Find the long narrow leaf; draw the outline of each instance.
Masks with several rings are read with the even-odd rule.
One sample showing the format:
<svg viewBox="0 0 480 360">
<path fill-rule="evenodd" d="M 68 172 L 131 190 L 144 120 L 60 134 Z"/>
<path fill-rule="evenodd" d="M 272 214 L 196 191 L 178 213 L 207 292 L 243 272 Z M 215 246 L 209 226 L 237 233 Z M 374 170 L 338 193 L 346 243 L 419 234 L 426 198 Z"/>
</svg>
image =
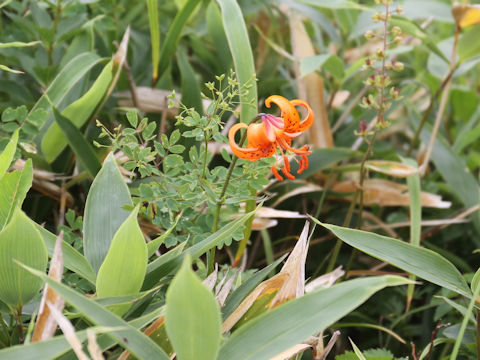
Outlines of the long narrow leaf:
<svg viewBox="0 0 480 360">
<path fill-rule="evenodd" d="M 241 104 L 241 113 L 240 120 L 245 123 L 249 123 L 253 119 L 257 112 L 257 85 L 255 80 L 254 82 L 255 71 L 253 55 L 245 23 L 242 12 L 236 0 L 218 0 L 222 13 L 222 17 L 226 35 L 235 66 L 235 70 L 237 78 L 241 87 L 249 85 L 248 92 L 240 96 Z"/>
<path fill-rule="evenodd" d="M 92 147 L 85 138 L 83 134 L 65 117 L 54 107 L 53 108 L 54 119 L 68 140 L 70 146 L 81 164 L 93 178 L 94 178 L 99 171 L 101 167 L 100 161 L 98 160 L 97 156 Z"/>
<path fill-rule="evenodd" d="M 181 10 L 177 13 L 165 39 L 164 45 L 162 47 L 160 54 L 158 70 L 158 77 L 161 77 L 168 67 L 170 63 L 170 61 L 174 54 L 183 29 L 185 26 L 187 21 L 201 0 L 187 0 Z"/>
<path fill-rule="evenodd" d="M 248 322 L 233 333 L 220 349 L 219 360 L 266 360 L 320 332 L 347 314 L 366 301 L 372 295 L 385 287 L 402 285 L 410 282 L 410 280 L 395 276 L 385 276 L 359 279 L 344 282 L 329 288 L 316 291 L 299 298 L 289 301 L 272 310 L 261 315 Z"/>
<path fill-rule="evenodd" d="M 153 82 L 156 83 L 158 76 L 158 67 L 160 55 L 160 33 L 158 13 L 158 0 L 147 0 L 147 7 L 149 22 L 151 41 L 152 60 Z"/>
<path fill-rule="evenodd" d="M 80 311 L 87 318 L 91 321 L 101 326 L 107 327 L 118 328 L 110 331 L 110 335 L 114 338 L 127 349 L 141 359 L 153 359 L 168 360 L 169 358 L 160 347 L 159 347 L 149 338 L 139 331 L 134 327 L 106 309 L 92 299 L 85 297 L 69 287 L 50 278 L 44 273 L 23 265 L 24 268 L 44 281 L 69 303 Z"/>
<path fill-rule="evenodd" d="M 452 263 L 438 254 L 430 250 L 409 244 L 399 240 L 364 231 L 356 230 L 328 224 L 324 224 L 314 218 L 311 219 L 316 223 L 328 229 L 344 242 L 370 255 L 433 283 L 463 295 L 470 297 L 471 292 L 462 275 Z"/>
</svg>

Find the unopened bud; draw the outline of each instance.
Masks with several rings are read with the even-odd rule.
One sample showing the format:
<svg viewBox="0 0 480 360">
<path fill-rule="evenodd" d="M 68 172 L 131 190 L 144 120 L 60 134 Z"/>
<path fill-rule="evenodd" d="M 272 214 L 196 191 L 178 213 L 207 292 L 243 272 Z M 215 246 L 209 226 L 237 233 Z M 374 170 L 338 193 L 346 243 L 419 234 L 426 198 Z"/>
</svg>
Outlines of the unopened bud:
<svg viewBox="0 0 480 360">
<path fill-rule="evenodd" d="M 365 133 L 367 130 L 367 124 L 365 120 L 361 120 L 359 124 L 359 129 L 361 133 Z"/>
<path fill-rule="evenodd" d="M 397 99 L 398 98 L 400 93 L 399 89 L 392 87 L 389 92 L 393 99 Z"/>
<path fill-rule="evenodd" d="M 381 49 L 377 49 L 376 54 L 377 58 L 381 59 L 382 58 L 384 57 L 384 51 Z"/>
<path fill-rule="evenodd" d="M 401 15 L 402 13 L 403 15 L 403 5 L 402 7 L 401 5 L 397 7 L 396 10 L 397 14 Z"/>
<path fill-rule="evenodd" d="M 369 31 L 366 31 L 365 35 L 364 35 L 366 39 L 370 39 L 369 40 L 374 38 L 375 36 L 374 32 L 371 30 L 367 30 Z"/>
<path fill-rule="evenodd" d="M 401 62 L 394 62 L 393 65 L 393 70 L 399 72 L 403 70 L 404 68 L 404 64 Z"/>
<path fill-rule="evenodd" d="M 394 36 L 398 36 L 402 34 L 402 31 L 400 27 L 396 26 L 394 26 L 391 30 L 391 31 Z"/>
</svg>

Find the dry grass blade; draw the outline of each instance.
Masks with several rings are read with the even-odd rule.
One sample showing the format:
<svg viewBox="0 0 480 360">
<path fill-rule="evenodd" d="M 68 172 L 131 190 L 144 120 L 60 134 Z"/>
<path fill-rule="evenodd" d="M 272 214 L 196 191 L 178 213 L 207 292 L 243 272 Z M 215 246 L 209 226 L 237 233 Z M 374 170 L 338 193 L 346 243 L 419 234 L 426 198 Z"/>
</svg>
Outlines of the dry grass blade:
<svg viewBox="0 0 480 360">
<path fill-rule="evenodd" d="M 408 190 L 408 186 L 382 179 L 369 179 L 364 181 L 364 205 L 371 205 L 376 204 L 382 206 L 408 206 L 410 202 Z M 426 192 L 421 192 L 421 201 L 422 207 L 440 208 L 443 209 L 451 207 L 451 203 L 442 200 L 441 196 Z M 340 193 L 354 193 L 359 185 L 352 181 L 344 181 L 335 184 L 332 188 L 332 191 Z M 346 198 L 351 199 L 353 195 Z"/>
<path fill-rule="evenodd" d="M 76 355 L 79 360 L 89 360 L 89 357 L 83 352 L 82 348 L 82 344 L 78 338 L 75 333 L 75 329 L 71 323 L 56 307 L 48 302 L 46 304 L 50 310 L 52 315 L 58 324 L 62 331 L 66 339 L 69 343 Z"/>
<path fill-rule="evenodd" d="M 332 286 L 338 279 L 342 277 L 345 273 L 341 265 L 331 272 L 323 275 L 312 280 L 306 284 L 305 289 L 305 293 L 308 293 L 318 289 L 319 288 L 327 288 Z"/>
<path fill-rule="evenodd" d="M 221 287 L 220 283 L 216 292 L 216 298 L 222 308 L 233 286 L 233 284 L 239 272 L 235 271 L 228 279 L 224 284 L 223 282 Z"/>
<path fill-rule="evenodd" d="M 286 11 L 290 21 L 290 31 L 293 54 L 297 61 L 295 65 L 295 75 L 297 83 L 299 98 L 304 99 L 309 103 L 315 115 L 316 120 L 308 131 L 309 141 L 314 147 L 323 148 L 333 147 L 333 139 L 329 123 L 324 96 L 324 86 L 322 77 L 315 72 L 309 74 L 302 78 L 300 72 L 299 61 L 304 58 L 316 55 L 310 38 L 304 27 L 302 16 L 288 9 Z"/>
<path fill-rule="evenodd" d="M 307 255 L 308 247 L 309 223 L 307 220 L 297 243 L 289 256 L 280 273 L 289 275 L 288 279 L 272 301 L 270 307 L 272 308 L 290 299 L 297 298 L 303 296 L 305 292 L 305 264 Z"/>
<path fill-rule="evenodd" d="M 314 360 L 325 360 L 328 355 L 333 347 L 337 340 L 340 335 L 340 331 L 336 330 L 333 334 L 324 350 L 318 355 L 314 357 Z M 319 337 L 319 343 L 321 343 L 321 339 Z"/>
<path fill-rule="evenodd" d="M 276 356 L 271 358 L 270 360 L 287 360 L 301 353 L 310 348 L 311 348 L 311 345 L 307 344 L 297 344 L 291 348 L 284 351 Z"/>
<path fill-rule="evenodd" d="M 203 280 L 203 284 L 210 290 L 213 290 L 217 281 L 218 277 L 218 265 L 219 264 L 215 263 L 215 268 L 214 270 L 208 277 Z"/>
<path fill-rule="evenodd" d="M 284 273 L 279 273 L 270 279 L 265 281 L 260 284 L 248 295 L 231 315 L 226 319 L 222 325 L 222 333 L 229 331 L 242 317 L 259 297 L 265 294 L 277 291 L 284 285 L 289 277 L 289 275 Z"/>
<path fill-rule="evenodd" d="M 57 311 L 61 312 L 64 307 L 64 300 L 52 289 L 46 283 L 43 293 L 40 305 L 39 313 L 33 333 L 32 342 L 42 341 L 51 338 L 54 334 L 57 328 L 57 321 L 51 312 L 50 307 L 45 304 L 50 303 Z M 51 260 L 49 272 L 49 277 L 57 281 L 61 281 L 63 272 L 63 259 L 62 252 L 63 232 L 62 230 L 56 241 L 53 255 Z"/>
<path fill-rule="evenodd" d="M 90 329 L 87 329 L 88 349 L 90 355 L 93 360 L 104 360 L 104 358 L 101 349 L 98 344 L 96 340 L 96 336 L 95 332 Z"/>
</svg>

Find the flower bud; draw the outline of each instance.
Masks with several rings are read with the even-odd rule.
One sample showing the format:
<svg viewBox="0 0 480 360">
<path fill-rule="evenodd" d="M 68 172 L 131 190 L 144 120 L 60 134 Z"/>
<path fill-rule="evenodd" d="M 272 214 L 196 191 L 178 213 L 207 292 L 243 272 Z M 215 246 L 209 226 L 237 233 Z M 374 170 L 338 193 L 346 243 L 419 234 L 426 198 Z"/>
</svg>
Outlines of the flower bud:
<svg viewBox="0 0 480 360">
<path fill-rule="evenodd" d="M 365 36 L 364 34 L 365 38 L 369 40 L 374 38 L 375 36 L 374 32 L 372 30 L 368 30 L 365 34 Z"/>
<path fill-rule="evenodd" d="M 382 59 L 384 56 L 385 55 L 383 50 L 379 48 L 379 49 L 376 50 L 376 55 L 378 59 Z"/>
<path fill-rule="evenodd" d="M 400 27 L 396 26 L 395 26 L 391 29 L 392 34 L 396 37 L 396 36 L 400 36 L 402 33 L 402 31 Z"/>
<path fill-rule="evenodd" d="M 394 62 L 393 65 L 393 70 L 399 72 L 403 70 L 404 68 L 404 64 L 401 62 Z"/>
<path fill-rule="evenodd" d="M 399 5 L 396 9 L 397 14 L 399 14 L 399 15 L 403 14 L 403 6 Z"/>
</svg>

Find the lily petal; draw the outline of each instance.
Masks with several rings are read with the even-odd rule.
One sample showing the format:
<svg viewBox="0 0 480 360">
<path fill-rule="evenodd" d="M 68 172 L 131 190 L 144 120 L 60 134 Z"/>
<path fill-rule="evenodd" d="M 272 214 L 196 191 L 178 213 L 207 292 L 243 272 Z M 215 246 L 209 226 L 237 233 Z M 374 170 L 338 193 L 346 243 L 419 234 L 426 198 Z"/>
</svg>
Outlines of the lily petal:
<svg viewBox="0 0 480 360">
<path fill-rule="evenodd" d="M 314 115 L 313 111 L 309 105 L 309 104 L 302 100 L 296 99 L 290 101 L 291 104 L 296 107 L 297 106 L 301 106 L 307 109 L 307 114 L 306 118 L 301 121 L 298 126 L 296 130 L 297 131 L 302 132 L 308 129 L 313 123 L 314 119 Z"/>
</svg>

